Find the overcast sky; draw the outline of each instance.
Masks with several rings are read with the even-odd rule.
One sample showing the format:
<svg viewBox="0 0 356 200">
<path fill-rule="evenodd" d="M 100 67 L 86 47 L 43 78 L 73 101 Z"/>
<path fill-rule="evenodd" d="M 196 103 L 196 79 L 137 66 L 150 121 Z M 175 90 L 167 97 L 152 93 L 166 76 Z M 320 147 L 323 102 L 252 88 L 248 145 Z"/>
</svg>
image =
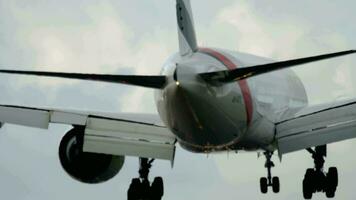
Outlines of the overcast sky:
<svg viewBox="0 0 356 200">
<path fill-rule="evenodd" d="M 14 1 L 0 0 L 0 68 L 15 69 L 100 73 L 145 74 L 158 74 L 164 62 L 178 47 L 175 19 L 175 0 L 99 0 L 58 1 L 52 0 Z M 306 0 L 292 1 L 222 0 L 216 1 L 192 0 L 197 36 L 200 46 L 220 47 L 255 54 L 280 60 L 350 49 L 356 49 L 355 2 L 351 0 L 333 1 L 318 0 L 312 1 Z M 70 127 L 61 125 L 51 125 L 48 131 L 11 125 L 5 125 L 0 131 L 0 194 L 2 199 L 85 199 L 89 200 L 102 199 L 126 199 L 126 191 L 132 177 L 137 176 L 137 159 L 127 157 L 125 166 L 118 176 L 106 183 L 98 185 L 85 185 L 72 180 L 61 168 L 57 155 L 59 140 Z M 220 198 L 231 199 L 302 199 L 302 181 L 306 168 L 313 166 L 313 161 L 305 151 L 284 155 L 282 164 L 274 157 L 276 166 L 272 173 L 281 177 L 281 193 L 262 195 L 259 191 L 259 178 L 266 175 L 263 158 L 257 159 L 256 153 L 208 155 L 198 155 L 187 152 L 179 148 L 173 170 L 168 162 L 160 161 L 155 163 L 151 177 L 159 175 L 165 178 L 165 199 L 170 200 L 193 199 L 212 200 Z M 156 112 L 151 90 L 119 85 L 68 80 L 0 75 L 0 104 L 7 104 L 54 107 L 93 111 L 97 110 L 111 112 Z M 347 98 L 355 98 L 356 94 L 355 68 L 356 56 L 350 56 L 294 68 L 306 86 L 311 104 L 331 102 Z M 356 162 L 353 153 L 356 147 L 356 140 L 350 140 L 329 146 L 329 152 L 326 167 L 338 165 L 340 177 L 337 199 L 354 199 L 356 195 L 354 184 L 356 177 Z M 317 194 L 314 199 L 325 199 L 324 194 Z"/>
</svg>

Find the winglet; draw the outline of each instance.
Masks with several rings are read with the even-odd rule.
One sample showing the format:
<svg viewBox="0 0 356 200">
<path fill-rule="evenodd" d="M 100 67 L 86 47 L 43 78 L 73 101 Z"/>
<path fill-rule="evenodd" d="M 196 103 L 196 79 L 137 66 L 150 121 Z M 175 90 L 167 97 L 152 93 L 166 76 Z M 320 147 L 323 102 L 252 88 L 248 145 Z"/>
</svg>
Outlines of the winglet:
<svg viewBox="0 0 356 200">
<path fill-rule="evenodd" d="M 178 29 L 179 43 L 180 54 L 183 56 L 189 55 L 198 50 L 194 26 L 192 11 L 191 7 L 190 0 L 176 0 L 177 4 L 176 6 L 177 18 Z"/>
</svg>

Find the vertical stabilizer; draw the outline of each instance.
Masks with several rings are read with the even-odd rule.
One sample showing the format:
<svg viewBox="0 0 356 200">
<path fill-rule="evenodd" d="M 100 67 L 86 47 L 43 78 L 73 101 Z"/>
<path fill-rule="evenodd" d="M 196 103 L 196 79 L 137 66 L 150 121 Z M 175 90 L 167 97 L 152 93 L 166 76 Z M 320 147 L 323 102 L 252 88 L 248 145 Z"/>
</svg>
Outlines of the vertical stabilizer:
<svg viewBox="0 0 356 200">
<path fill-rule="evenodd" d="M 190 0 L 176 0 L 177 4 L 176 6 L 177 14 L 178 32 L 179 38 L 179 42 L 180 54 L 183 56 L 189 55 L 198 50 L 198 46 L 197 45 L 193 19 L 192 11 L 191 7 Z"/>
</svg>

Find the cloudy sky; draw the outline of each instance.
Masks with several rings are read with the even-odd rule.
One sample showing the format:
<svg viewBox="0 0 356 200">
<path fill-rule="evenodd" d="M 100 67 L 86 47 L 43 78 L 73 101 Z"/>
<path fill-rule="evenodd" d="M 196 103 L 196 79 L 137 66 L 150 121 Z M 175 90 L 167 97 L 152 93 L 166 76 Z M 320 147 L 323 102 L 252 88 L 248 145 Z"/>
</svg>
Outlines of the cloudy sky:
<svg viewBox="0 0 356 200">
<path fill-rule="evenodd" d="M 60 1 L 50 0 L 14 1 L 0 0 L 0 68 L 12 69 L 99 73 L 148 74 L 157 74 L 165 60 L 171 54 L 176 51 L 178 46 L 175 20 L 175 0 L 96 0 Z M 192 0 L 197 34 L 200 46 L 213 46 L 251 53 L 280 60 L 350 49 L 356 49 L 355 1 L 350 0 L 335 1 L 309 0 L 290 1 L 224 0 L 216 1 Z M 98 185 L 86 185 L 74 181 L 66 175 L 61 168 L 57 156 L 59 140 L 70 127 L 53 124 L 48 131 L 11 125 L 5 125 L 0 131 L 0 195 L 5 199 L 85 199 L 89 200 L 102 199 L 125 199 L 128 186 L 131 178 L 137 175 L 137 159 L 127 158 L 125 166 L 119 175 L 109 182 Z M 162 161 L 156 162 L 152 172 L 152 177 L 159 175 L 165 177 L 166 194 L 164 200 L 198 199 L 211 200 L 218 198 L 231 199 L 245 198 L 252 199 L 302 199 L 301 184 L 306 168 L 313 166 L 313 161 L 305 151 L 285 155 L 281 164 L 275 156 L 276 166 L 273 170 L 274 174 L 280 176 L 282 185 L 280 194 L 263 195 L 259 193 L 259 177 L 265 176 L 264 159 L 252 153 L 209 155 L 195 155 L 178 148 L 174 169 L 170 169 L 170 163 Z M 7 104 L 69 108 L 81 110 L 116 112 L 156 112 L 151 90 L 119 85 L 68 80 L 0 75 L 0 104 Z M 311 104 L 333 102 L 343 99 L 356 97 L 356 87 L 355 74 L 356 56 L 350 56 L 294 68 L 305 84 Z M 326 166 L 338 166 L 340 175 L 339 187 L 336 199 L 354 199 L 356 195 L 353 184 L 356 177 L 356 161 L 351 153 L 355 151 L 356 141 L 350 140 L 329 146 L 329 153 Z M 317 194 L 315 199 L 324 199 L 324 194 Z"/>
</svg>

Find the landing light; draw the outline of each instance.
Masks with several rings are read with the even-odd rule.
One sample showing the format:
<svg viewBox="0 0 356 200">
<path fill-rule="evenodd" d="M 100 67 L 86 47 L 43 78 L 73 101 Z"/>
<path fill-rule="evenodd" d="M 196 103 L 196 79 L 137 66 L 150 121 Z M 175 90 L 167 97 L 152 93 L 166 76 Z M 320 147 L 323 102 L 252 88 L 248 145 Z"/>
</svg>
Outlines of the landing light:
<svg viewBox="0 0 356 200">
<path fill-rule="evenodd" d="M 181 84 L 177 81 L 176 80 L 176 85 L 179 86 Z"/>
</svg>

